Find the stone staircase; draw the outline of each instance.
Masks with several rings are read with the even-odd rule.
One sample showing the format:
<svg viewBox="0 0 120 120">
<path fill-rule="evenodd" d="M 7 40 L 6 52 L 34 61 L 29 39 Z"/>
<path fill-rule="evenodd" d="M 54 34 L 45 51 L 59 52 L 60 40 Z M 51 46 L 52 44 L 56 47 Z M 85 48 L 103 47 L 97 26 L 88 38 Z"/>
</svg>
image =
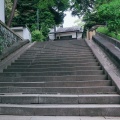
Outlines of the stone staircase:
<svg viewBox="0 0 120 120">
<path fill-rule="evenodd" d="M 90 49 L 87 45 L 84 40 L 79 40 L 67 41 L 63 41 L 45 42 L 41 43 L 37 43 L 29 49 L 16 60 L 1 73 L 0 74 L 0 114 L 5 115 L 20 115 L 25 116 L 23 115 L 36 116 L 120 116 L 120 95 L 116 91 L 116 86 L 112 85 L 112 81 L 108 79 L 107 75 L 102 68 Z"/>
</svg>

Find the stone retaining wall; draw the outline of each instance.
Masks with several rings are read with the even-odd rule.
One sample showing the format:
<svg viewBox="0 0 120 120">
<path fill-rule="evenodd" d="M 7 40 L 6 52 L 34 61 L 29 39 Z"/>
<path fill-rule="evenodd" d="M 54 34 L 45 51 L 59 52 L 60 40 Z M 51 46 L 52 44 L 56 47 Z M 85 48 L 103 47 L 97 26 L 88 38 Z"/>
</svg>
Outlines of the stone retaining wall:
<svg viewBox="0 0 120 120">
<path fill-rule="evenodd" d="M 29 42 L 29 40 L 24 40 L 21 36 L 17 34 L 7 26 L 0 20 L 0 61 L 7 57 L 8 56 L 12 53 L 16 51 L 23 46 Z"/>
<path fill-rule="evenodd" d="M 29 40 L 24 40 L 26 41 L 21 41 L 17 43 L 16 43 L 12 46 L 4 51 L 0 56 L 0 62 L 2 60 L 14 52 L 19 49 L 26 44 L 29 43 Z"/>
</svg>

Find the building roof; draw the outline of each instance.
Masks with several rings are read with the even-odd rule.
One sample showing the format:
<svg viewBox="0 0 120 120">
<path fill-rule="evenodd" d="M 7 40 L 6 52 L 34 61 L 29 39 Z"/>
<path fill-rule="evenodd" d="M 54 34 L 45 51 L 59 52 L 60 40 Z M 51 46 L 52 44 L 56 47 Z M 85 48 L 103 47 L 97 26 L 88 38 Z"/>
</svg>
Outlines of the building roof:
<svg viewBox="0 0 120 120">
<path fill-rule="evenodd" d="M 73 32 L 77 31 L 82 32 L 82 31 L 81 27 L 77 26 L 73 26 L 75 27 L 71 27 L 61 28 L 63 27 L 57 28 L 59 29 L 55 32 L 58 33 L 71 32 Z"/>
</svg>

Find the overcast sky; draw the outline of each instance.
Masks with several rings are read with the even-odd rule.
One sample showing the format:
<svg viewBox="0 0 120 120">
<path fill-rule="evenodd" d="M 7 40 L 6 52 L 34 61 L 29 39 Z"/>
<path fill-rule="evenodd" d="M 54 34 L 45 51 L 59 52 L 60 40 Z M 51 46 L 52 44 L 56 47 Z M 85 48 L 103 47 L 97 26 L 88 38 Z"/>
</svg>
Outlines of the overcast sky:
<svg viewBox="0 0 120 120">
<path fill-rule="evenodd" d="M 69 11 L 65 12 L 66 16 L 65 15 L 63 27 L 68 27 L 75 26 L 74 21 L 78 19 L 78 17 L 75 17 L 71 16 L 71 12 Z"/>
</svg>

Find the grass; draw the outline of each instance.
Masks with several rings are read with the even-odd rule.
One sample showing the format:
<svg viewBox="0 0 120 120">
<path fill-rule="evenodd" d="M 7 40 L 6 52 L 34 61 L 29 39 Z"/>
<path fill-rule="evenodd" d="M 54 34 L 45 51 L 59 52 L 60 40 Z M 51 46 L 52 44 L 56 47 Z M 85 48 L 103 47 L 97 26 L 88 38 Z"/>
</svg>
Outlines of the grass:
<svg viewBox="0 0 120 120">
<path fill-rule="evenodd" d="M 118 40 L 120 40 L 120 32 L 119 30 L 119 35 L 116 36 L 114 32 L 109 32 L 108 28 L 106 27 L 99 27 L 98 29 L 97 27 L 97 32 L 99 32 L 109 36 Z"/>
</svg>

